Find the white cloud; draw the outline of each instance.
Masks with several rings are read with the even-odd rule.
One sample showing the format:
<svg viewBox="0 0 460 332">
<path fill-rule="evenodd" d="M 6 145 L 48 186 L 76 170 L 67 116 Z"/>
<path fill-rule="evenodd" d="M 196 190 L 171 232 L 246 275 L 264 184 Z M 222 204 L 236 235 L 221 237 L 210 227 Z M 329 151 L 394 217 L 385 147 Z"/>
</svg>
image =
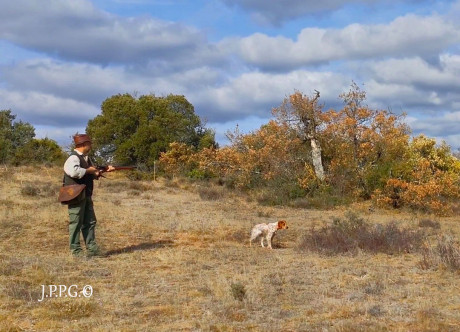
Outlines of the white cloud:
<svg viewBox="0 0 460 332">
<path fill-rule="evenodd" d="M 72 126 L 84 124 L 91 118 L 95 117 L 99 113 L 99 109 L 93 105 L 71 99 L 57 97 L 52 95 L 33 92 L 23 92 L 0 90 L 0 109 L 11 109 L 12 113 L 17 115 L 17 120 L 22 120 L 33 124 L 63 126 Z"/>
<path fill-rule="evenodd" d="M 296 89 L 309 93 L 315 89 L 322 92 L 322 99 L 330 104 L 336 102 L 338 94 L 350 83 L 349 79 L 342 75 L 329 72 L 318 72 L 301 70 L 283 74 L 248 72 L 235 77 L 227 77 L 220 71 L 212 68 L 204 67 L 162 76 L 153 76 L 148 68 L 143 72 L 129 70 L 123 67 L 104 67 L 89 64 L 67 63 L 44 59 L 23 61 L 14 66 L 4 67 L 2 71 L 9 88 L 2 90 L 2 107 L 11 108 L 30 117 L 30 110 L 40 97 L 46 100 L 39 105 L 49 105 L 49 113 L 52 113 L 51 105 L 56 106 L 56 113 L 60 114 L 62 109 L 68 109 L 69 105 L 63 106 L 57 105 L 63 101 L 91 105 L 92 111 L 86 115 L 95 117 L 96 112 L 103 100 L 117 93 L 129 93 L 165 95 L 171 93 L 184 95 L 194 106 L 199 115 L 213 122 L 226 121 L 254 115 L 269 117 L 272 107 L 279 106 L 284 98 Z M 41 117 L 40 123 L 44 125 L 48 121 L 57 121 L 52 117 Z M 76 107 L 70 105 L 72 110 L 76 111 Z"/>
<path fill-rule="evenodd" d="M 460 56 L 449 54 L 442 54 L 439 58 L 439 63 L 436 65 L 432 65 L 418 57 L 402 59 L 392 59 L 380 62 L 374 62 L 372 76 L 384 82 L 389 82 L 427 87 L 435 87 L 446 90 L 457 91 L 460 89 Z"/>
<path fill-rule="evenodd" d="M 341 108 L 339 94 L 348 90 L 352 80 L 364 85 L 370 107 L 389 108 L 396 112 L 406 111 L 413 116 L 414 131 L 425 131 L 427 135 L 457 139 L 460 86 L 460 29 L 455 18 L 460 6 L 459 0 L 447 16 L 401 16 L 386 24 L 352 24 L 342 28 L 305 27 L 294 40 L 286 35 L 270 36 L 260 33 L 254 33 L 244 38 L 232 37 L 213 44 L 208 42 L 204 32 L 184 24 L 166 21 L 147 16 L 127 18 L 102 11 L 87 0 L 48 0 L 46 6 L 41 2 L 30 0 L 0 1 L 0 51 L 7 50 L 0 67 L 0 109 L 10 109 L 22 120 L 31 122 L 40 134 L 63 135 L 59 128 L 69 128 L 72 134 L 76 128 L 84 128 L 88 120 L 99 114 L 101 101 L 115 94 L 128 93 L 165 95 L 171 93 L 184 95 L 195 107 L 197 113 L 216 127 L 219 135 L 223 135 L 223 125 L 233 129 L 235 123 L 255 129 L 270 116 L 272 108 L 280 105 L 283 99 L 295 90 L 308 94 L 315 89 L 321 91 L 321 100 L 328 107 Z M 362 0 L 299 1 L 223 0 L 228 4 L 236 4 L 273 23 L 308 13 L 329 10 Z M 18 48 L 24 53 L 16 58 Z"/>
<path fill-rule="evenodd" d="M 320 1 L 314 0 L 291 0 L 277 1 L 255 0 L 222 0 L 225 4 L 232 6 L 237 6 L 251 13 L 255 21 L 261 24 L 269 24 L 278 25 L 288 20 L 304 16 L 310 14 L 316 14 L 328 11 L 336 10 L 349 3 L 372 3 L 380 1 L 378 0 L 324 0 Z M 396 0 L 392 0 L 392 2 L 402 2 Z"/>
<path fill-rule="evenodd" d="M 191 55 L 201 56 L 205 53 L 212 54 L 213 50 L 207 43 L 204 34 L 196 29 L 179 23 L 163 21 L 148 16 L 125 18 L 106 13 L 96 8 L 88 0 L 49 0 L 45 4 L 32 0 L 18 0 L 14 1 L 2 1 L 0 13 L 0 38 L 21 46 L 57 56 L 66 59 L 106 64 L 113 63 L 135 63 L 153 61 L 170 61 L 176 59 L 188 60 Z"/>
<path fill-rule="evenodd" d="M 34 126 L 35 130 L 36 138 L 49 138 L 54 140 L 60 145 L 67 150 L 68 150 L 73 142 L 72 138 L 74 134 L 79 133 L 85 133 L 86 124 L 78 126 L 76 126 L 70 122 L 66 127 L 47 126 L 39 125 Z"/>
<path fill-rule="evenodd" d="M 306 28 L 301 31 L 295 41 L 284 36 L 272 37 L 259 33 L 240 39 L 228 39 L 221 42 L 220 47 L 232 50 L 249 64 L 268 70 L 287 70 L 295 68 L 338 60 L 366 59 L 375 58 L 415 56 L 431 56 L 438 53 L 453 44 L 460 42 L 460 30 L 453 24 L 438 16 L 424 17 L 413 15 L 407 15 L 398 18 L 388 24 L 371 25 L 353 24 L 341 29 Z"/>
<path fill-rule="evenodd" d="M 455 152 L 460 146 L 460 136 L 458 128 L 460 128 L 460 111 L 456 112 L 450 112 L 440 113 L 435 116 L 425 117 L 420 117 L 414 116 L 408 117 L 407 122 L 410 126 L 414 135 L 424 134 L 430 137 L 436 138 L 439 143 L 443 140 L 447 142 Z"/>
<path fill-rule="evenodd" d="M 335 74 L 331 72 L 316 72 L 303 70 L 299 70 L 284 74 L 262 73 L 255 72 L 247 73 L 230 80 L 225 84 L 215 87 L 211 87 L 196 94 L 191 96 L 191 100 L 202 109 L 207 110 L 203 112 L 209 116 L 209 120 L 213 122 L 219 121 L 227 121 L 233 119 L 244 118 L 251 115 L 265 118 L 270 117 L 272 108 L 280 105 L 285 97 L 291 94 L 296 90 L 299 90 L 306 94 L 313 93 L 315 89 L 321 92 L 321 101 L 331 105 L 337 103 L 337 96 L 351 83 L 346 77 L 340 74 Z"/>
<path fill-rule="evenodd" d="M 367 77 L 365 88 L 368 92 L 369 99 L 378 108 L 390 108 L 397 112 L 424 112 L 428 114 L 460 110 L 460 105 L 458 98 L 460 91 L 460 57 L 452 54 L 440 54 L 437 64 L 431 64 L 418 57 L 402 59 L 392 59 L 381 61 L 372 61 L 355 64 L 355 71 L 361 71 L 361 76 Z"/>
</svg>

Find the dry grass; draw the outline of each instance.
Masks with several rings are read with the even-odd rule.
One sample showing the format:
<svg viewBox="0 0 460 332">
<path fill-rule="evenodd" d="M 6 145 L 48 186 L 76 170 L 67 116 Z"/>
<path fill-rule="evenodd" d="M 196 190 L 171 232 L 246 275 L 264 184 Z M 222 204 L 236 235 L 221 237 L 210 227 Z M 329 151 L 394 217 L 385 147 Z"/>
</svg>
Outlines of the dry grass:
<svg viewBox="0 0 460 332">
<path fill-rule="evenodd" d="M 420 248 L 425 237 L 424 232 L 400 227 L 397 222 L 391 222 L 385 225 L 379 224 L 372 225 L 354 213 L 348 212 L 343 219 L 339 218 L 334 218 L 332 224 L 324 226 L 317 231 L 313 226 L 308 233 L 303 235 L 297 248 L 304 251 L 307 250 L 331 255 L 345 253 L 357 254 L 361 250 L 373 253 L 399 254 L 403 252 L 407 253 L 416 251 Z"/>
<path fill-rule="evenodd" d="M 456 271 L 460 271 L 460 246 L 459 242 L 455 240 L 449 235 L 443 235 L 438 238 L 436 246 L 432 247 L 425 247 L 423 251 L 423 258 L 420 264 L 422 267 L 427 269 L 432 268 L 439 268 L 437 267 L 446 268 Z"/>
<path fill-rule="evenodd" d="M 0 169 L 0 331 L 68 331 L 72 330 L 113 331 L 430 331 L 456 331 L 460 329 L 460 285 L 459 270 L 448 266 L 440 257 L 455 258 L 460 230 L 459 218 L 438 218 L 435 223 L 421 222 L 431 216 L 372 212 L 364 205 L 351 206 L 356 215 L 355 226 L 362 218 L 370 235 L 380 234 L 380 239 L 400 238 L 423 231 L 423 241 L 432 254 L 430 266 L 423 266 L 424 254 L 414 246 L 406 250 L 387 243 L 387 247 L 395 250 L 352 250 L 353 254 L 324 254 L 307 248 L 297 250 L 304 236 L 314 229 L 340 227 L 346 233 L 354 228 L 345 210 L 309 210 L 300 208 L 266 207 L 217 186 L 209 188 L 201 199 L 198 185 L 178 179 L 171 181 L 130 181 L 120 173 L 110 174 L 96 185 L 94 201 L 98 222 L 97 235 L 99 244 L 105 249 L 106 257 L 87 259 L 72 259 L 67 250 L 67 209 L 57 203 L 53 188 L 59 187 L 62 175 L 59 169 L 45 170 L 24 167 L 8 169 L 8 177 Z M 290 229 L 278 232 L 274 240 L 274 251 L 254 246 L 249 249 L 249 231 L 254 223 L 275 221 L 286 218 Z M 40 303 L 41 285 L 92 285 L 94 292 L 91 298 L 48 298 Z M 21 191 L 27 184 L 40 189 L 37 195 L 29 195 Z M 441 240 L 443 232 L 448 232 L 452 241 Z"/>
</svg>

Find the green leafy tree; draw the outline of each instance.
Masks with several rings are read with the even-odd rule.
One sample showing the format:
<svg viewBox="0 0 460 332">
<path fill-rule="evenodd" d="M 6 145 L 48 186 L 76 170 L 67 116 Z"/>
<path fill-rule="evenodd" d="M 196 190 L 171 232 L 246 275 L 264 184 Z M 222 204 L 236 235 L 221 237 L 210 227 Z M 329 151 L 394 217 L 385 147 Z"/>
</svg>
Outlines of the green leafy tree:
<svg viewBox="0 0 460 332">
<path fill-rule="evenodd" d="M 35 136 L 35 130 L 33 126 L 26 122 L 21 121 L 15 122 L 16 115 L 12 115 L 11 110 L 2 110 L 0 113 L 0 163 L 8 163 L 12 161 L 17 151 L 30 142 Z"/>
<path fill-rule="evenodd" d="M 12 150 L 12 143 L 11 139 L 12 135 L 12 123 L 14 120 L 15 116 L 11 114 L 11 110 L 2 110 L 0 113 L 0 162 L 3 163 L 7 162 Z"/>
<path fill-rule="evenodd" d="M 26 164 L 38 164 L 57 165 L 61 165 L 66 161 L 67 156 L 61 148 L 55 141 L 48 138 L 42 139 L 33 139 L 18 149 L 13 159 L 13 163 L 17 165 Z"/>
<path fill-rule="evenodd" d="M 213 132 L 205 128 L 198 115 L 195 114 L 193 105 L 187 101 L 184 96 L 174 95 L 169 95 L 165 97 L 157 97 L 153 95 L 145 95 L 137 98 L 129 94 L 119 94 L 106 99 L 101 106 L 102 113 L 95 118 L 89 121 L 86 131 L 92 138 L 95 155 L 105 161 L 123 164 L 141 164 L 151 168 L 161 153 L 167 151 L 170 143 L 175 142 L 183 143 L 198 149 L 216 145 Z"/>
</svg>

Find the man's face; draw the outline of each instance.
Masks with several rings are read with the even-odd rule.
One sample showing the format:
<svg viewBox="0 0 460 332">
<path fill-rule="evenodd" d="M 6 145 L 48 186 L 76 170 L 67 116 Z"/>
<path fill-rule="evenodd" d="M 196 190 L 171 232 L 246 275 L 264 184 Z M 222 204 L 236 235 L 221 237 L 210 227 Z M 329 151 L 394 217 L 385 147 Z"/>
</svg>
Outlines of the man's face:
<svg viewBox="0 0 460 332">
<path fill-rule="evenodd" d="M 90 151 L 92 146 L 91 143 L 92 142 L 85 142 L 83 147 L 84 147 L 83 153 L 86 154 Z"/>
</svg>

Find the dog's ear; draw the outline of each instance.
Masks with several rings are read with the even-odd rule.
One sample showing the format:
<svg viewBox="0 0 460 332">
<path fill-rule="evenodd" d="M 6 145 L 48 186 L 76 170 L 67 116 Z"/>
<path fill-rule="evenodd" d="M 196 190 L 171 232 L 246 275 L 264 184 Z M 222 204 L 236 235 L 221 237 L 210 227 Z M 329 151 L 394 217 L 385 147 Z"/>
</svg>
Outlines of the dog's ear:
<svg viewBox="0 0 460 332">
<path fill-rule="evenodd" d="M 278 222 L 278 229 L 286 229 L 287 227 L 286 221 L 282 220 L 281 220 L 279 221 Z"/>
</svg>

